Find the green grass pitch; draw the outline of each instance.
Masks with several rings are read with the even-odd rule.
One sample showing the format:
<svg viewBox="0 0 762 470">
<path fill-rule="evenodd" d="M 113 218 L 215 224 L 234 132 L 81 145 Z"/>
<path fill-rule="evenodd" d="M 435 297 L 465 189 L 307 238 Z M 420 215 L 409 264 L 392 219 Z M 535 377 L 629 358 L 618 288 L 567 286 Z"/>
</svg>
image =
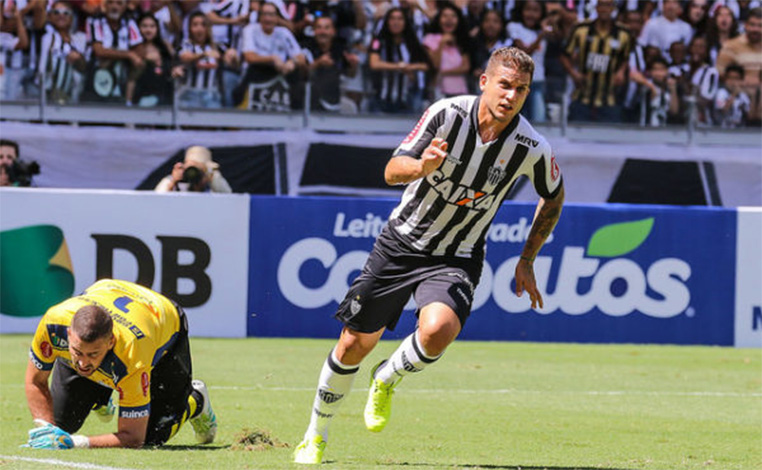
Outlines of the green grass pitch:
<svg viewBox="0 0 762 470">
<path fill-rule="evenodd" d="M 395 349 L 397 341 L 382 341 L 363 365 L 352 390 L 332 426 L 323 468 L 356 469 L 509 469 L 513 470 L 632 469 L 679 469 L 762 470 L 762 350 L 703 347 L 466 342 L 455 342 L 439 362 L 420 374 L 407 377 L 397 390 L 390 425 L 379 435 L 365 431 L 362 416 L 370 367 Z M 105 468 L 134 469 L 294 469 L 290 454 L 307 426 L 317 375 L 334 341 L 299 339 L 191 339 L 195 376 L 207 381 L 220 426 L 214 445 L 196 446 L 190 425 L 161 449 L 44 451 L 19 448 L 32 425 L 24 396 L 23 379 L 30 337 L 26 335 L 0 335 L 0 469 Z M 263 430 L 285 445 L 256 450 L 233 450 L 231 445 L 244 428 Z M 90 417 L 81 432 L 89 434 L 113 431 L 115 426 Z"/>
</svg>

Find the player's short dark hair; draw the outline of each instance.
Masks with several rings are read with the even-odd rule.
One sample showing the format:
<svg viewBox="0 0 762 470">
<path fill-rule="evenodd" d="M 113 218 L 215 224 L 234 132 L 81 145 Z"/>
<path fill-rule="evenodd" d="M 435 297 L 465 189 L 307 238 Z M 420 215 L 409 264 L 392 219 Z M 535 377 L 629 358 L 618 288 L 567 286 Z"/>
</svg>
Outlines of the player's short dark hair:
<svg viewBox="0 0 762 470">
<path fill-rule="evenodd" d="M 518 48 L 514 47 L 503 47 L 494 51 L 491 55 L 486 68 L 485 73 L 490 73 L 498 66 L 513 68 L 521 72 L 529 74 L 530 78 L 533 76 L 535 65 L 533 60 L 530 55 Z"/>
<path fill-rule="evenodd" d="M 7 139 L 0 139 L 0 147 L 4 146 L 8 146 L 11 147 L 15 150 L 16 157 L 18 160 L 19 156 L 19 147 L 18 142 Z"/>
<path fill-rule="evenodd" d="M 94 305 L 87 305 L 77 310 L 72 319 L 71 328 L 82 341 L 87 343 L 91 343 L 103 338 L 110 338 L 113 333 L 113 321 L 110 315 L 101 307 Z"/>
<path fill-rule="evenodd" d="M 744 67 L 738 64 L 731 64 L 726 67 L 725 72 L 725 76 L 727 76 L 727 74 L 731 72 L 735 72 L 739 74 L 741 79 L 743 80 L 745 76 L 745 71 Z"/>
<path fill-rule="evenodd" d="M 762 7 L 756 7 L 749 10 L 749 13 L 748 18 L 753 18 L 762 19 Z"/>
</svg>

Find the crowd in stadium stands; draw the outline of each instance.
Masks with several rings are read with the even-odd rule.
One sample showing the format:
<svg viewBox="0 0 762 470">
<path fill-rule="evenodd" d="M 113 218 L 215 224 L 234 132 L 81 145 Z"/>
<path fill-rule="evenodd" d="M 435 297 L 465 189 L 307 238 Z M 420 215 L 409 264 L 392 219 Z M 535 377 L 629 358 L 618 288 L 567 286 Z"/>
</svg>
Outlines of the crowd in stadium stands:
<svg viewBox="0 0 762 470">
<path fill-rule="evenodd" d="M 302 109 L 308 102 L 312 110 L 329 112 L 418 113 L 438 98 L 478 91 L 478 79 L 491 50 L 511 44 L 530 53 L 537 63 L 524 114 L 535 122 L 558 121 L 563 95 L 569 93 L 569 119 L 573 121 L 628 122 L 652 126 L 683 124 L 694 117 L 698 126 L 744 127 L 762 125 L 762 11 L 758 0 L 624 0 L 498 1 L 458 0 L 453 2 L 424 0 L 181 0 L 2 0 L 0 100 L 36 99 L 43 91 L 52 103 L 109 102 L 143 107 L 172 104 L 176 98 L 179 107 L 230 108 L 271 111 Z"/>
</svg>

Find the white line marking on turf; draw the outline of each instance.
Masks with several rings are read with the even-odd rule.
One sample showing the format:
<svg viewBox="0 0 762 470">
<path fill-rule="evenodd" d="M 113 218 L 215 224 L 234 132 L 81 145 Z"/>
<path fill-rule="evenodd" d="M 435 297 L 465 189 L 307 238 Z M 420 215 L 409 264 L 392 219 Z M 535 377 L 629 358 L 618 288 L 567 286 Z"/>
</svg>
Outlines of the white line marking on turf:
<svg viewBox="0 0 762 470">
<path fill-rule="evenodd" d="M 0 455 L 0 460 L 8 460 L 30 462 L 53 465 L 73 468 L 95 470 L 134 470 L 129 468 L 105 466 L 95 464 L 65 461 L 56 459 L 46 459 L 14 456 Z"/>
<path fill-rule="evenodd" d="M 405 389 L 396 391 L 406 393 L 420 393 L 427 394 L 445 391 L 449 393 L 472 394 L 519 394 L 530 395 L 553 394 L 585 395 L 600 396 L 620 396 L 624 395 L 647 396 L 685 396 L 708 397 L 738 397 L 745 398 L 762 397 L 762 393 L 751 392 L 747 393 L 741 392 L 682 391 L 628 391 L 624 390 L 604 391 L 588 391 L 582 390 L 578 391 L 538 390 L 488 389 L 481 390 L 477 389 Z M 282 387 L 253 387 L 231 386 L 217 386 L 211 385 L 209 389 L 216 390 L 258 391 L 295 392 L 314 391 L 316 388 Z"/>
</svg>

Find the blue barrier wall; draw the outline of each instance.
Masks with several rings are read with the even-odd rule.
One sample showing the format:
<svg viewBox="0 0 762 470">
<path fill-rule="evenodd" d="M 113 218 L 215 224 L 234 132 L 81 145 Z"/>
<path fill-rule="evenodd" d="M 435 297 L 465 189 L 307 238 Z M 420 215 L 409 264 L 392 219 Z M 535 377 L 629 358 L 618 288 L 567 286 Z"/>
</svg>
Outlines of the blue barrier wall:
<svg viewBox="0 0 762 470">
<path fill-rule="evenodd" d="M 505 203 L 498 214 L 489 235 L 486 262 L 470 319 L 461 335 L 462 339 L 732 345 L 736 262 L 736 211 L 727 209 L 616 205 L 567 205 L 558 226 L 535 264 L 538 283 L 545 299 L 545 309 L 531 311 L 527 296 L 518 299 L 513 293 L 513 272 L 535 210 L 532 204 Z M 377 234 L 397 200 L 338 198 L 292 198 L 252 197 L 250 219 L 249 280 L 247 334 L 251 336 L 310 337 L 336 337 L 342 325 L 331 317 L 352 279 L 358 274 Z M 387 333 L 391 337 L 406 336 L 415 325 L 412 302 L 394 332 Z"/>
</svg>

